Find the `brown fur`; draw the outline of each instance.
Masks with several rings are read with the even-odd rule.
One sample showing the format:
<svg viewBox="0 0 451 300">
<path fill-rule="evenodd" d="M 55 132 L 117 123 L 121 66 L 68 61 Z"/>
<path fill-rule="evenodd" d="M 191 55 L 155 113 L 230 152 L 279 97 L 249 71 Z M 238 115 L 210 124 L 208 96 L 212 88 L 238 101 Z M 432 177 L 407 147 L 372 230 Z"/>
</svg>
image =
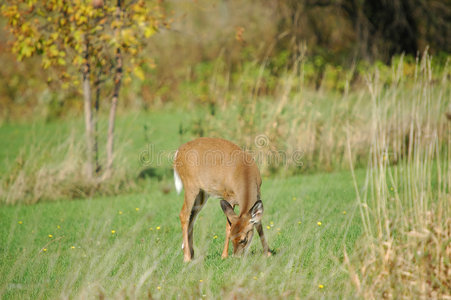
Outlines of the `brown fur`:
<svg viewBox="0 0 451 300">
<path fill-rule="evenodd" d="M 174 168 L 180 177 L 185 190 L 184 204 L 180 213 L 180 218 L 182 226 L 184 251 L 184 260 L 188 261 L 192 259 L 194 253 L 192 245 L 192 231 L 195 218 L 206 201 L 209 195 L 215 196 L 222 199 L 221 205 L 227 217 L 225 246 L 222 255 L 225 259 L 228 255 L 228 244 L 230 238 L 234 247 L 234 254 L 241 254 L 251 241 L 253 233 L 253 226 L 257 227 L 265 253 L 270 254 L 261 226 L 261 218 L 263 211 L 263 206 L 260 200 L 260 187 L 262 182 L 259 170 L 252 157 L 236 145 L 224 139 L 212 138 L 198 138 L 183 145 L 179 148 L 174 163 Z M 236 205 L 240 206 L 240 216 L 236 215 L 232 210 Z M 254 211 L 254 217 L 251 216 Z"/>
</svg>

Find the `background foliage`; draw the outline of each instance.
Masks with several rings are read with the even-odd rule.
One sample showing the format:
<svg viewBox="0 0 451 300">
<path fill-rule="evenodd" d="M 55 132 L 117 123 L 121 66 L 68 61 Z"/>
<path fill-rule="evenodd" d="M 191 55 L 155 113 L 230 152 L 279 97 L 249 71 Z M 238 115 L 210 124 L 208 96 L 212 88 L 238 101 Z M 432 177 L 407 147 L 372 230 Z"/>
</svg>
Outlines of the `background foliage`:
<svg viewBox="0 0 451 300">
<path fill-rule="evenodd" d="M 160 4 L 160 11 L 149 1 L 152 12 L 139 10 L 139 2 L 123 3 L 130 10 L 138 8 L 137 16 L 154 17 L 161 32 L 144 48 L 135 48 L 136 41 L 147 40 L 153 28 L 143 28 L 143 37 L 130 35 L 125 28 L 119 38 L 113 39 L 113 19 L 102 19 L 103 15 L 114 8 L 114 2 L 105 1 L 105 10 L 94 9 L 89 2 L 74 2 L 73 5 L 83 5 L 84 9 L 74 13 L 72 22 L 81 22 L 101 38 L 111 42 L 94 44 L 92 65 L 99 63 L 106 66 L 114 54 L 114 43 L 124 42 L 130 44 L 127 51 L 138 52 L 139 58 L 126 66 L 134 75 L 134 79 L 125 78 L 124 100 L 118 107 L 147 108 L 169 102 L 185 103 L 200 102 L 217 102 L 216 95 L 208 92 L 212 85 L 208 78 L 218 78 L 213 84 L 226 88 L 235 85 L 243 70 L 251 71 L 247 82 L 252 82 L 264 66 L 263 80 L 258 92 L 274 96 L 274 81 L 289 68 L 293 67 L 301 54 L 305 69 L 304 82 L 309 88 L 348 91 L 362 87 L 365 75 L 375 66 L 383 68 L 392 64 L 392 57 L 404 53 L 409 56 L 410 70 L 413 70 L 415 58 L 427 48 L 434 57 L 434 71 L 445 65 L 450 51 L 450 7 L 441 1 L 401 0 L 386 2 L 374 7 L 371 1 L 281 1 L 252 3 L 240 0 L 228 1 L 201 1 L 189 2 L 167 1 Z M 20 58 L 39 50 L 44 54 L 44 64 L 60 65 L 65 59 L 66 67 L 43 73 L 37 60 L 30 60 L 17 64 L 9 52 L 10 36 L 5 28 L 0 37 L 0 48 L 3 80 L 0 84 L 0 101 L 2 120 L 33 115 L 52 118 L 80 110 L 80 89 L 69 89 L 67 83 L 81 80 L 80 76 L 67 70 L 82 63 L 80 54 L 75 60 L 74 54 L 83 49 L 81 32 L 72 29 L 70 20 L 62 26 L 63 19 L 54 15 L 50 16 L 48 36 L 43 36 L 36 29 L 44 23 L 39 14 L 29 14 L 13 20 L 24 22 L 24 18 L 41 21 L 37 24 L 28 21 L 27 26 L 17 26 L 27 37 L 14 46 Z M 32 5 L 26 3 L 3 6 L 4 17 L 14 15 L 18 5 Z M 131 26 L 139 26 L 139 22 L 124 15 L 123 19 Z M 53 43 L 54 38 L 65 36 L 65 43 Z M 166 11 L 168 16 L 165 23 L 160 21 Z M 111 90 L 107 88 L 102 98 L 107 97 Z M 2 26 L 7 24 L 1 18 Z M 61 9 L 55 6 L 52 10 Z"/>
<path fill-rule="evenodd" d="M 70 2 L 84 8 L 65 24 L 61 24 L 62 2 L 9 1 L 2 4 L 0 47 L 0 269 L 0 298 L 182 298 L 288 298 L 451 299 L 451 192 L 451 126 L 450 5 L 446 1 L 418 0 L 370 1 L 348 0 L 254 1 L 236 0 L 158 1 L 124 1 L 124 29 L 120 35 L 114 16 L 102 21 L 115 3 L 96 0 Z M 262 195 L 265 207 L 264 228 L 274 255 L 267 260 L 258 255 L 262 247 L 254 241 L 248 257 L 220 260 L 225 220 L 216 200 L 209 200 L 195 226 L 196 259 L 190 264 L 182 264 L 180 224 L 177 216 L 183 200 L 173 189 L 171 162 L 175 148 L 196 136 L 223 136 L 254 152 L 263 176 Z M 85 177 L 86 145 L 83 141 L 82 90 L 76 87 L 85 58 L 78 59 L 85 39 L 79 40 L 69 23 L 82 26 L 95 36 L 90 63 L 100 68 L 89 77 L 93 84 L 103 77 L 97 126 L 100 133 L 108 127 L 107 104 L 118 80 L 111 76 L 118 69 L 114 44 L 123 46 L 126 62 L 116 131 L 115 174 L 105 181 L 95 181 Z M 14 45 L 8 22 L 30 22 L 28 26 L 11 26 L 24 33 L 25 39 Z M 144 27 L 129 14 L 134 6 L 138 16 L 151 18 L 154 26 Z M 34 19 L 53 27 L 47 36 L 38 31 Z M 49 12 L 50 21 L 37 11 L 27 14 L 28 5 Z M 141 4 L 149 5 L 153 14 L 141 10 Z M 24 15 L 16 17 L 15 8 L 18 4 Z M 105 143 L 106 136 L 98 136 L 98 143 Z M 146 30 L 159 30 L 146 38 Z M 33 53 L 43 55 L 26 58 Z"/>
</svg>

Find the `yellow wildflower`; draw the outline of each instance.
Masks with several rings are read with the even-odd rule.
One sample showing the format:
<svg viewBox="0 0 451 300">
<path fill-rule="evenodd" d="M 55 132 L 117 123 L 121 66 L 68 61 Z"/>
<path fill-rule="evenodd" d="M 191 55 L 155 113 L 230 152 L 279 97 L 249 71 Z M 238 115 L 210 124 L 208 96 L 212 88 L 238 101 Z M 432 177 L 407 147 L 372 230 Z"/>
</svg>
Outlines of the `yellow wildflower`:
<svg viewBox="0 0 451 300">
<path fill-rule="evenodd" d="M 116 231 L 115 230 L 111 230 L 111 233 L 114 234 L 115 234 Z"/>
<path fill-rule="evenodd" d="M 213 238 L 213 239 L 217 239 L 218 237 L 216 234 Z"/>
<path fill-rule="evenodd" d="M 43 248 L 43 251 L 46 252 L 47 250 L 47 248 Z"/>
<path fill-rule="evenodd" d="M 267 229 L 270 229 L 270 226 L 266 226 Z"/>
<path fill-rule="evenodd" d="M 22 221 L 18 221 L 18 225 L 19 223 L 20 225 L 24 223 Z"/>
<path fill-rule="evenodd" d="M 319 221 L 318 223 L 317 221 L 317 225 L 320 226 L 323 224 Z"/>
<path fill-rule="evenodd" d="M 157 226 L 156 229 L 159 230 L 162 228 L 159 226 Z"/>
<path fill-rule="evenodd" d="M 51 234 L 48 235 L 49 238 L 53 238 L 53 235 Z"/>
<path fill-rule="evenodd" d="M 324 287 L 324 285 L 320 284 L 319 283 L 318 288 L 323 289 Z"/>
<path fill-rule="evenodd" d="M 141 209 L 139 208 L 135 208 L 136 211 L 139 211 Z"/>
</svg>

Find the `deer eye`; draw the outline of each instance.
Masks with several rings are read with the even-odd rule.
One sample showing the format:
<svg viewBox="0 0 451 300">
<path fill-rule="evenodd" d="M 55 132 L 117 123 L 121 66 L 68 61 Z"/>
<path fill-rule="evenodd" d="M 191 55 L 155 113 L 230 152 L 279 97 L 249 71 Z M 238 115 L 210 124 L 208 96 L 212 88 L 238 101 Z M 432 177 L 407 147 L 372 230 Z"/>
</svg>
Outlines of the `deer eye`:
<svg viewBox="0 0 451 300">
<path fill-rule="evenodd" d="M 245 236 L 245 237 L 240 240 L 239 243 L 242 244 L 246 244 L 248 241 L 248 236 L 251 231 L 248 231 Z"/>
</svg>

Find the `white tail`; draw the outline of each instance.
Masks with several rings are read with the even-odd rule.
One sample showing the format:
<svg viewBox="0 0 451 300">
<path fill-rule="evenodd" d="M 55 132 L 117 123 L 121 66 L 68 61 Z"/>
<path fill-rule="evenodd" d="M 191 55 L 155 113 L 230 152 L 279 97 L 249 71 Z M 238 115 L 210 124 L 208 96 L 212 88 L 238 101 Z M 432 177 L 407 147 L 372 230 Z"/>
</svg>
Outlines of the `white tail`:
<svg viewBox="0 0 451 300">
<path fill-rule="evenodd" d="M 180 177 L 175 168 L 174 169 L 174 175 L 175 187 L 178 194 L 180 194 L 183 188 L 183 184 Z M 174 159 L 176 159 L 178 152 L 178 150 L 175 155 Z"/>
<path fill-rule="evenodd" d="M 263 204 L 260 198 L 261 177 L 257 166 L 251 156 L 236 145 L 224 139 L 210 138 L 199 138 L 181 146 L 176 153 L 174 161 L 174 174 L 176 189 L 179 194 L 183 187 L 185 189 L 184 204 L 180 213 L 180 219 L 182 223 L 184 260 L 187 261 L 191 260 L 194 254 L 193 247 L 193 226 L 197 215 L 205 203 L 209 194 L 221 199 L 221 207 L 227 218 L 226 227 L 226 239 L 222 255 L 223 259 L 228 256 L 229 240 L 232 240 L 235 255 L 243 253 L 250 246 L 255 226 L 260 237 L 265 255 L 271 255 L 264 235 L 261 220 L 263 213 Z M 237 204 L 240 208 L 240 214 L 236 215 L 233 209 Z"/>
</svg>

